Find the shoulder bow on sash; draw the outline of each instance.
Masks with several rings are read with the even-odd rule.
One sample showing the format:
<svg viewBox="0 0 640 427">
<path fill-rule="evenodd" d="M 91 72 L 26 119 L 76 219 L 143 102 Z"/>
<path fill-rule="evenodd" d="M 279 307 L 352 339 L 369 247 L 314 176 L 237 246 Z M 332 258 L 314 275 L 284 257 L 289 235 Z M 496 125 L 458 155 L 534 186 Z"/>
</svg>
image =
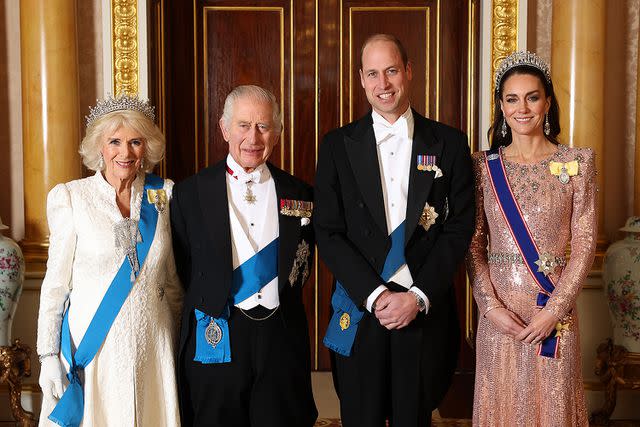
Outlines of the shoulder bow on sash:
<svg viewBox="0 0 640 427">
<path fill-rule="evenodd" d="M 83 418 L 84 406 L 84 396 L 83 385 L 80 379 L 79 374 L 93 359 L 102 345 L 112 325 L 135 282 L 131 280 L 132 273 L 136 279 L 139 273 L 132 272 L 131 266 L 126 257 L 106 292 L 83 337 L 75 352 L 73 354 L 68 317 L 68 309 L 63 318 L 61 342 L 61 350 L 63 355 L 70 367 L 67 377 L 70 383 L 63 395 L 48 418 L 55 423 L 64 427 L 74 427 L 79 426 Z M 146 197 L 142 197 L 139 226 L 139 230 L 142 238 L 137 244 L 136 248 L 139 264 L 143 265 L 154 238 L 158 219 L 158 212 Z M 164 183 L 164 179 L 152 174 L 146 174 L 143 195 L 150 189 L 161 189 Z"/>
<path fill-rule="evenodd" d="M 540 258 L 540 253 L 521 211 L 509 184 L 499 150 L 492 150 L 485 153 L 485 162 L 489 176 L 489 181 L 502 214 L 513 238 L 521 254 L 526 266 L 534 281 L 539 286 L 539 292 L 537 298 L 537 307 L 544 307 L 555 288 L 552 279 L 539 270 L 536 263 Z M 555 328 L 548 337 L 543 340 L 538 349 L 538 355 L 556 359 L 559 341 L 558 335 Z"/>
<path fill-rule="evenodd" d="M 332 296 L 331 301 L 333 312 L 326 334 L 323 340 L 324 345 L 339 354 L 345 356 L 350 356 L 359 322 L 363 316 L 364 312 L 358 308 L 358 305 L 353 302 L 340 282 L 336 282 L 336 288 Z M 387 282 L 400 267 L 406 263 L 404 252 L 405 220 L 391 233 L 392 247 L 387 255 L 381 276 L 383 281 Z"/>
</svg>

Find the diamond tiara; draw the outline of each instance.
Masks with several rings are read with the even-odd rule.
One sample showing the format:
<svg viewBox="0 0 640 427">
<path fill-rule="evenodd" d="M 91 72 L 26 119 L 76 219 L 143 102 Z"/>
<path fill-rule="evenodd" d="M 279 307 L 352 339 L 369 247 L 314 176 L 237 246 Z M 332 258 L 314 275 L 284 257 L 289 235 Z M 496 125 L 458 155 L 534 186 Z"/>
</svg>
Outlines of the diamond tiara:
<svg viewBox="0 0 640 427">
<path fill-rule="evenodd" d="M 497 69 L 495 75 L 495 92 L 499 90 L 501 81 L 506 72 L 518 66 L 528 66 L 533 67 L 541 71 L 545 77 L 548 83 L 551 83 L 550 68 L 548 64 L 544 60 L 534 53 L 527 51 L 516 51 L 505 58 Z"/>
<path fill-rule="evenodd" d="M 114 97 L 109 93 L 106 98 L 102 100 L 96 100 L 97 102 L 95 106 L 89 108 L 89 115 L 85 117 L 85 122 L 87 127 L 102 116 L 115 111 L 130 110 L 137 111 L 143 114 L 153 122 L 155 121 L 155 108 L 149 104 L 149 101 L 144 101 L 138 98 L 138 96 L 131 96 L 126 94 L 122 94 Z"/>
</svg>

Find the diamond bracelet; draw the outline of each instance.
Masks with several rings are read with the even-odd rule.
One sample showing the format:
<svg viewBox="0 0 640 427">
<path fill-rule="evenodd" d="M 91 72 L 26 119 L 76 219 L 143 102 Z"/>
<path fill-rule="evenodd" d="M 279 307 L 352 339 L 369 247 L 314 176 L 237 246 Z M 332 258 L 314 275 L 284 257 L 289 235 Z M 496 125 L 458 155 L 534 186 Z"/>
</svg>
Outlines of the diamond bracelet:
<svg viewBox="0 0 640 427">
<path fill-rule="evenodd" d="M 41 364 L 43 360 L 48 357 L 55 356 L 59 353 L 57 352 L 51 352 L 49 353 L 38 355 L 38 359 Z"/>
</svg>

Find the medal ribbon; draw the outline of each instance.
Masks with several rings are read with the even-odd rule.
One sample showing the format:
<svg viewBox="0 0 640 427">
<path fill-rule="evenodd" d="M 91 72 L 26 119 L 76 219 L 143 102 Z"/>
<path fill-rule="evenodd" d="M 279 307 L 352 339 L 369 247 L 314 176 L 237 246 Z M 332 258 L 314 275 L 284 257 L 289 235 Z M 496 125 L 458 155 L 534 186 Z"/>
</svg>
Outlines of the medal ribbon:
<svg viewBox="0 0 640 427">
<path fill-rule="evenodd" d="M 63 318 L 61 340 L 61 350 L 63 355 L 70 367 L 67 377 L 70 383 L 66 390 L 49 416 L 49 420 L 63 427 L 74 427 L 79 426 L 83 418 L 84 406 L 84 396 L 83 385 L 80 379 L 79 374 L 93 359 L 101 347 L 110 329 L 135 282 L 130 281 L 131 273 L 137 278 L 140 273 L 133 273 L 129 262 L 126 257 L 106 292 L 74 355 L 72 348 L 68 316 L 68 308 Z M 136 248 L 140 265 L 143 266 L 154 238 L 158 219 L 158 213 L 153 204 L 149 203 L 146 197 L 142 197 L 139 228 L 143 240 L 137 243 Z M 147 174 L 145 178 L 144 193 L 149 189 L 162 189 L 165 180 L 153 174 Z"/>
<path fill-rule="evenodd" d="M 353 302 L 340 282 L 336 282 L 336 288 L 332 296 L 331 302 L 333 310 L 333 314 L 323 341 L 324 345 L 335 352 L 344 356 L 350 356 L 358 325 L 365 311 L 359 309 Z M 383 282 L 387 282 L 400 267 L 406 263 L 404 252 L 405 220 L 390 235 L 392 243 L 391 248 L 388 253 L 381 274 Z M 349 324 L 345 329 L 341 324 L 341 319 L 345 312 L 349 317 Z"/>
<path fill-rule="evenodd" d="M 500 152 L 496 150 L 485 152 L 485 162 L 489 176 L 489 181 L 498 205 L 512 236 L 530 274 L 539 288 L 536 302 L 538 307 L 544 307 L 553 291 L 555 286 L 551 278 L 538 271 L 535 263 L 540 257 L 538 249 L 509 184 Z M 555 330 L 539 345 L 538 354 L 545 357 L 556 358 L 559 341 Z"/>
</svg>

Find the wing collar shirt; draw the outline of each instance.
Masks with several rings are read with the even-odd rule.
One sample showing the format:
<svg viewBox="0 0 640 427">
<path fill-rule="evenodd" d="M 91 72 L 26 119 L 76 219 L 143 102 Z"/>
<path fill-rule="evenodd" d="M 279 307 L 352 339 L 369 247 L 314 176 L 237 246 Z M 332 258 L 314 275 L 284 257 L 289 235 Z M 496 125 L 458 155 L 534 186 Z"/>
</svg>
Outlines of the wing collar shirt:
<svg viewBox="0 0 640 427">
<path fill-rule="evenodd" d="M 243 168 L 228 154 L 226 179 L 231 229 L 233 268 L 237 268 L 243 262 L 262 249 L 278 237 L 278 220 L 277 197 L 274 181 L 267 165 L 263 163 L 250 173 L 246 173 Z M 253 295 L 235 305 L 245 310 L 261 305 L 269 309 L 279 306 L 278 283 L 277 276 Z M 252 203 L 247 200 L 248 186 L 255 199 Z"/>
<path fill-rule="evenodd" d="M 390 233 L 404 221 L 406 216 L 407 202 L 414 128 L 414 119 L 410 106 L 392 125 L 386 119 L 374 110 L 372 112 L 373 126 L 376 142 L 384 203 L 387 228 Z M 403 264 L 392 276 L 389 280 L 407 288 L 421 297 L 426 304 L 428 309 L 429 304 L 426 296 L 420 289 L 413 285 L 413 280 L 407 264 Z M 370 312 L 372 306 L 376 299 L 387 287 L 382 284 L 370 294 L 365 303 L 366 309 Z"/>
</svg>

